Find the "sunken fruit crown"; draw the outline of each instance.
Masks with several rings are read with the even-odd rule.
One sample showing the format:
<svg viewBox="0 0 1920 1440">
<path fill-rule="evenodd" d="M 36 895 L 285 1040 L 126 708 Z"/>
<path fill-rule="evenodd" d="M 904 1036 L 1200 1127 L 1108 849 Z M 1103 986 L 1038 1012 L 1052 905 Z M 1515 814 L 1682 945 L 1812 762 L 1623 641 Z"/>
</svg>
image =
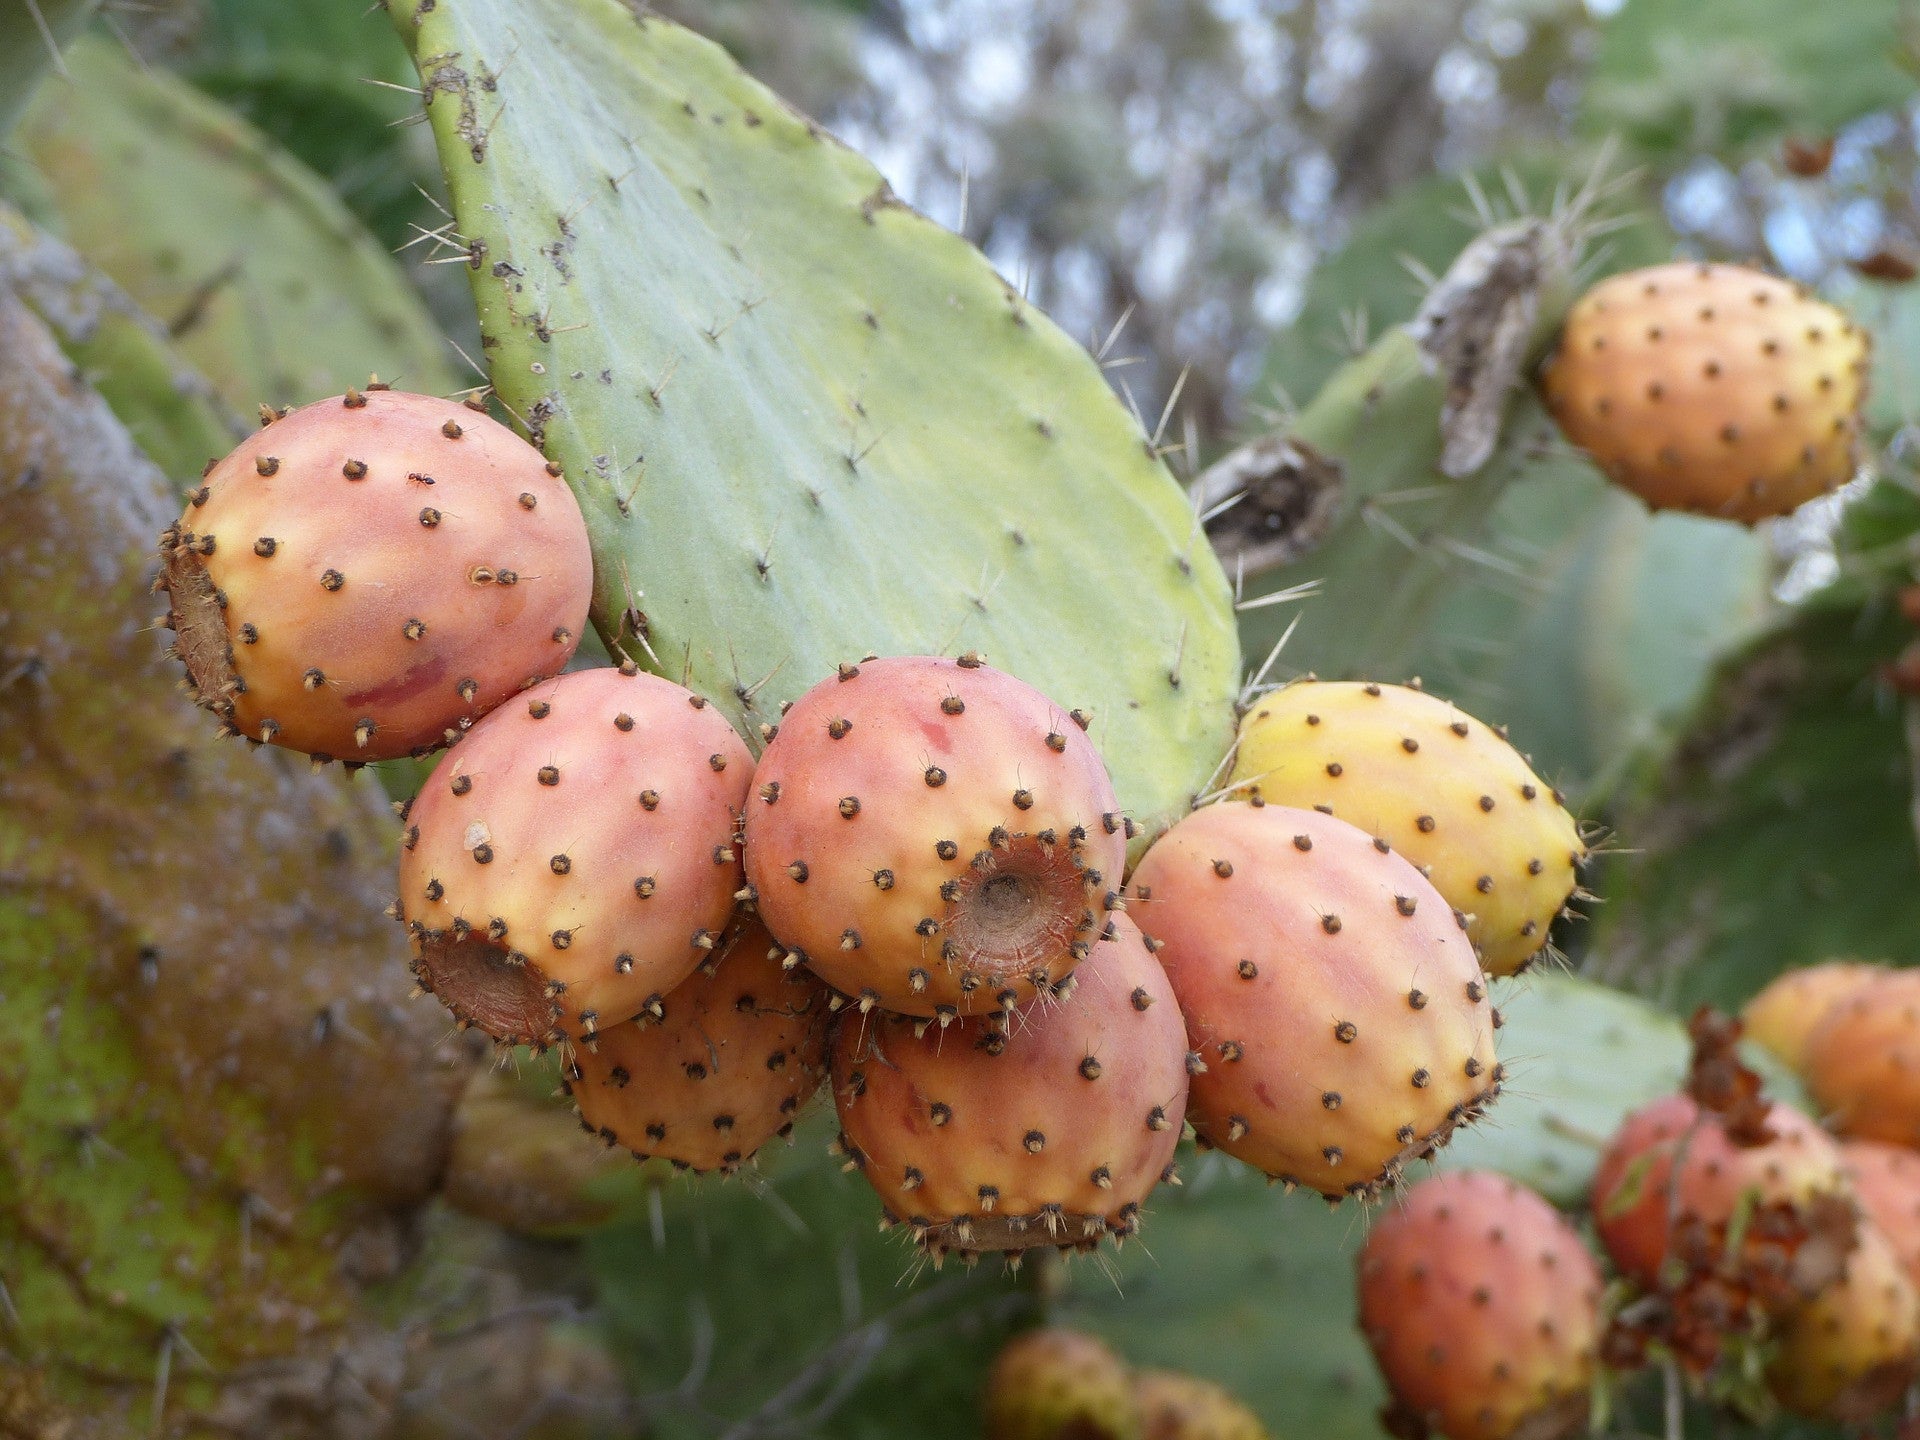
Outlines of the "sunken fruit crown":
<svg viewBox="0 0 1920 1440">
<path fill-rule="evenodd" d="M 1870 341 L 1844 314 L 1788 282 L 1745 267 L 1688 262 L 1641 269 L 1600 281 L 1573 306 L 1543 381 L 1547 405 L 1562 430 L 1610 478 L 1657 509 L 1681 509 L 1748 522 L 1785 513 L 1853 476 Z"/>
<path fill-rule="evenodd" d="M 724 944 L 663 998 L 658 1013 L 603 1031 L 576 1046 L 564 1074 L 586 1130 L 643 1158 L 664 1158 L 691 1170 L 734 1172 L 768 1141 L 790 1134 L 796 1115 L 824 1079 L 828 990 L 803 969 L 782 966 L 782 952 L 756 919 L 743 918 Z"/>
<path fill-rule="evenodd" d="M 1329 1196 L 1378 1194 L 1414 1159 L 1428 1156 L 1497 1095 L 1501 1078 L 1493 1040 L 1499 1017 L 1487 999 L 1486 980 L 1457 916 L 1411 863 L 1349 823 L 1317 812 L 1272 805 L 1218 803 L 1189 815 L 1152 846 L 1134 874 L 1129 911 L 1157 948 L 1185 1016 L 1189 1043 L 1207 1067 L 1194 1077 L 1190 1117 L 1200 1138 L 1280 1180 L 1312 1187 Z"/>
<path fill-rule="evenodd" d="M 1037 1246 L 1093 1248 L 1107 1234 L 1122 1240 L 1136 1231 L 1142 1203 L 1159 1180 L 1171 1177 L 1190 1080 L 1182 1023 L 1168 980 L 1125 915 L 1113 916 L 1110 939 L 1099 940 L 1075 974 L 1019 1013 L 992 1012 L 947 1026 L 880 1013 L 844 1010 L 832 1046 L 833 1093 L 843 1131 L 842 1146 L 879 1195 L 890 1219 L 910 1226 L 918 1243 L 932 1252 L 1018 1251 Z"/>
<path fill-rule="evenodd" d="M 705 699 L 664 679 L 624 667 L 576 671 L 541 684 L 478 723 L 443 759 L 410 807 L 401 860 L 401 913 L 416 941 L 416 977 L 460 1018 L 504 1042 L 541 1044 L 586 1036 L 651 1011 L 717 947 L 742 883 L 734 831 L 751 779 L 752 759 L 740 738 Z"/>
<path fill-rule="evenodd" d="M 372 388 L 321 401 L 278 417 L 205 472 L 181 520 L 163 535 L 160 586 L 170 592 L 170 619 L 194 694 L 235 734 L 332 759 L 368 761 L 429 752 L 527 685 L 561 671 L 573 655 L 586 620 L 593 578 L 586 529 L 575 497 L 539 452 L 481 411 L 435 397 Z"/>
<path fill-rule="evenodd" d="M 745 828 L 748 876 L 769 929 L 827 982 L 865 1007 L 943 1019 L 1017 1007 L 1068 976 L 1100 932 L 1106 906 L 1117 901 L 1128 832 L 1106 770 L 1075 715 L 1011 676 L 965 656 L 874 659 L 841 668 L 794 703 L 760 760 Z"/>
<path fill-rule="evenodd" d="M 1503 735 L 1443 700 L 1407 686 L 1307 679 L 1260 698 L 1242 722 L 1231 781 L 1235 794 L 1292 806 L 1323 809 L 1386 841 L 1423 871 L 1450 906 L 1469 916 L 1468 930 L 1489 976 L 1518 974 L 1546 944 L 1552 924 L 1574 892 L 1587 849 L 1557 790 L 1539 778 Z"/>
<path fill-rule="evenodd" d="M 1576 1232 L 1543 1197 L 1505 1177 L 1485 1172 L 1454 1171 L 1420 1182 L 1377 1219 L 1358 1258 L 1360 1325 L 1401 1410 L 1452 1440 L 1549 1440 L 1585 1430 L 1602 1329 L 1600 1270 Z"/>
</svg>

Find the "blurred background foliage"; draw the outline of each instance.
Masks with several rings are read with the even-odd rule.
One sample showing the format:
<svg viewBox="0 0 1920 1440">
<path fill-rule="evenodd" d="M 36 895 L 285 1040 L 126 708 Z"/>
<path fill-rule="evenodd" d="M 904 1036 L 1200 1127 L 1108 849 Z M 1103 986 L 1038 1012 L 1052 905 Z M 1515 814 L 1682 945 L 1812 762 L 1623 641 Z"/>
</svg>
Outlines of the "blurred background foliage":
<svg viewBox="0 0 1920 1440">
<path fill-rule="evenodd" d="M 1184 477 L 1303 413 L 1354 358 L 1414 313 L 1427 283 L 1488 223 L 1553 207 L 1598 175 L 1605 217 L 1582 277 L 1677 254 L 1758 262 L 1829 294 L 1877 332 L 1871 463 L 1844 497 L 1757 532 L 1644 510 L 1612 490 L 1521 401 L 1502 461 L 1513 469 L 1475 533 L 1455 536 L 1435 603 L 1397 618 L 1395 663 L 1490 720 L 1501 720 L 1611 843 L 1584 922 L 1557 936 L 1572 973 L 1519 982 L 1508 1004 L 1513 1092 L 1464 1152 L 1577 1202 L 1596 1141 L 1631 1104 L 1670 1085 L 1683 1053 L 1675 1016 L 1701 1000 L 1734 1005 L 1784 967 L 1844 952 L 1908 963 L 1920 954 L 1913 752 L 1920 725 L 1888 671 L 1915 635 L 1897 600 L 1920 564 L 1913 425 L 1920 406 L 1920 299 L 1894 276 L 1920 257 L 1920 13 L 1904 0 L 653 0 L 876 161 L 905 200 L 976 242 L 1010 281 L 1092 347 Z M 412 1268 L 370 1293 L 379 1322 L 413 1348 L 383 1383 L 395 1435 L 969 1436 L 979 1369 L 1006 1330 L 1044 1308 L 1104 1331 L 1137 1362 L 1182 1365 L 1240 1389 L 1281 1436 L 1376 1436 L 1377 1383 L 1351 1324 L 1348 1267 L 1364 1218 L 1273 1194 L 1213 1156 L 1188 1163 L 1186 1187 L 1159 1195 L 1142 1250 L 1019 1276 L 919 1273 L 812 1128 L 748 1182 L 700 1184 L 591 1159 L 550 1097 L 552 1073 L 527 1061 L 518 1081 L 468 1093 L 445 1202 L 417 1220 Z M 15 287 L 78 274 L 109 323 L 53 330 L 173 481 L 258 401 L 294 403 L 379 373 L 422 390 L 480 385 L 478 334 L 410 64 L 386 19 L 351 0 L 110 0 L 0 152 L 0 193 L 51 240 L 10 219 L 0 276 Z M 1371 557 L 1431 545 L 1396 519 L 1431 477 L 1403 434 L 1383 433 L 1345 457 L 1370 488 Z M 1338 669 L 1347 611 L 1333 550 L 1247 588 L 1314 579 L 1327 594 L 1267 676 Z M 1245 611 L 1246 652 L 1257 665 L 1302 609 L 1290 602 Z M 481 1162 L 524 1144 L 554 1193 L 531 1197 Z M 0 1434 L 35 1435 L 29 1400 L 5 1391 Z M 0 42 L 34 34 L 7 14 Z"/>
</svg>

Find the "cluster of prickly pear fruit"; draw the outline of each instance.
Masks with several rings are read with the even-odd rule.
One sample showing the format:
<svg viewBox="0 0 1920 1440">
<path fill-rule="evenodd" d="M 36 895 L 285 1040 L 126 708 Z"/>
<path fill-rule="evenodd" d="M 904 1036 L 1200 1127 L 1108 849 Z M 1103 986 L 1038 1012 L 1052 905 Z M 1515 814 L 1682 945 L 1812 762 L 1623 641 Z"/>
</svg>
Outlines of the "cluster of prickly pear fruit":
<svg viewBox="0 0 1920 1440">
<path fill-rule="evenodd" d="M 984 1440 L 1267 1440 L 1268 1433 L 1257 1417 L 1226 1389 L 1210 1381 L 1176 1371 L 1153 1369 L 1135 1371 L 1103 1341 L 1079 1331 L 1055 1326 L 1021 1333 L 1003 1346 L 990 1368 L 983 1396 Z"/>
<path fill-rule="evenodd" d="M 1685 1093 L 1665 1097 L 1629 1115 L 1603 1154 L 1591 1191 L 1596 1231 L 1631 1290 L 1609 1337 L 1609 1358 L 1622 1362 L 1662 1351 L 1695 1376 L 1759 1374 L 1776 1404 L 1799 1415 L 1862 1424 L 1889 1407 L 1920 1369 L 1920 1296 L 1913 1258 L 1920 1225 L 1920 1156 L 1870 1141 L 1840 1141 L 1785 1104 L 1771 1103 L 1734 1048 L 1742 1026 L 1702 1011 L 1692 1024 L 1696 1053 Z M 1807 1066 L 1815 1053 L 1809 1039 L 1842 1020 L 1855 995 L 1885 983 L 1890 971 L 1837 962 L 1776 983 L 1748 1007 L 1773 1051 Z"/>
<path fill-rule="evenodd" d="M 264 428 L 205 471 L 180 520 L 163 535 L 160 586 L 168 592 L 176 646 L 198 701 L 220 717 L 226 732 L 324 757 L 356 762 L 422 754 L 442 746 L 520 689 L 561 671 L 574 654 L 586 621 L 592 574 L 584 520 L 558 468 L 480 408 L 373 385 L 284 414 L 263 409 Z"/>
<path fill-rule="evenodd" d="M 1870 340 L 1846 315 L 1785 281 L 1742 266 L 1674 263 L 1614 276 L 1590 289 L 1570 311 L 1542 384 L 1548 406 L 1563 431 L 1607 476 L 1657 509 L 1681 509 L 1746 522 L 1783 514 L 1851 479 L 1855 473 Z"/>
</svg>

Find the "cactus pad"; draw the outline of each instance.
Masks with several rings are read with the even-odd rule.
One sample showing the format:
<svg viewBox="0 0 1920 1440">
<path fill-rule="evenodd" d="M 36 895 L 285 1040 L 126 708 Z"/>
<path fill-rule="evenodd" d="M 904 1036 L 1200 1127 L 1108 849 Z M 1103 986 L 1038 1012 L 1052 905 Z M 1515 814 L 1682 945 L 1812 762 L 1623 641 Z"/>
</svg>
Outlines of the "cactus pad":
<svg viewBox="0 0 1920 1440">
<path fill-rule="evenodd" d="M 596 618 L 609 643 L 706 693 L 750 728 L 839 663 L 866 653 L 978 651 L 1067 707 L 1086 707 L 1126 809 L 1151 827 L 1184 809 L 1228 746 L 1238 654 L 1225 580 L 1176 484 L 1092 360 L 966 244 L 901 203 L 874 168 L 739 71 L 718 48 L 666 22 L 604 0 L 445 0 L 391 7 L 421 74 L 459 229 L 468 246 L 485 352 L 499 394 L 580 491 L 597 561 Z"/>
</svg>

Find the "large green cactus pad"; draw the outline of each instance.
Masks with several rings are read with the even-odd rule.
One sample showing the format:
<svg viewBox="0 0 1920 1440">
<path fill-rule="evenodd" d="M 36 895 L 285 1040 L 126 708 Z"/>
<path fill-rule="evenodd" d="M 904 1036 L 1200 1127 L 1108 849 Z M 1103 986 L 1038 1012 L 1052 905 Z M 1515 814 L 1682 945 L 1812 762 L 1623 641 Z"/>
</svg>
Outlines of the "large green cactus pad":
<svg viewBox="0 0 1920 1440">
<path fill-rule="evenodd" d="M 37 190 L 63 237 L 172 331 L 185 357 L 213 381 L 229 405 L 250 415 L 258 402 L 301 403 L 364 381 L 370 371 L 413 389 L 443 392 L 457 385 L 450 350 L 395 264 L 319 179 L 224 108 L 165 72 L 143 70 L 111 42 L 85 37 L 67 50 L 68 79 L 48 77 L 13 140 L 37 173 Z"/>
<path fill-rule="evenodd" d="M 486 356 L 500 396 L 562 465 L 583 499 L 596 559 L 596 618 L 609 641 L 708 693 L 745 724 L 776 720 L 780 704 L 862 652 L 980 652 L 1068 706 L 1086 706 L 1128 811 L 1150 823 L 1183 810 L 1228 745 L 1238 654 L 1225 580 L 1170 475 L 1093 360 L 958 238 L 900 203 L 875 169 L 742 73 L 708 41 L 608 0 L 443 0 L 392 6 L 422 77 L 461 236 L 470 251 Z"/>
</svg>

